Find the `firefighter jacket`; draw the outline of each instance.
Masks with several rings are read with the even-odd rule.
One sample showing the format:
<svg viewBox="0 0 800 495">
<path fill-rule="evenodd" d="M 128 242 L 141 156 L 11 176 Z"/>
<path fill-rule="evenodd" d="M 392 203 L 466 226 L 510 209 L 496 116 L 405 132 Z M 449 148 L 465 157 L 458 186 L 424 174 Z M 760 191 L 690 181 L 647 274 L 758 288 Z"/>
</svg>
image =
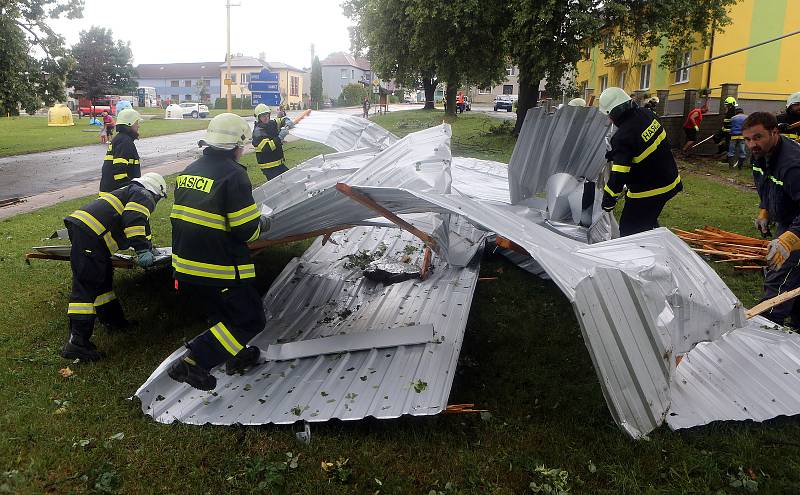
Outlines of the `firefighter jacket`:
<svg viewBox="0 0 800 495">
<path fill-rule="evenodd" d="M 731 120 L 735 115 L 735 106 L 731 105 L 726 105 L 726 112 L 724 116 L 722 125 L 721 132 L 725 134 L 729 134 L 731 129 Z"/>
<path fill-rule="evenodd" d="M 246 242 L 255 241 L 260 236 L 260 212 L 253 198 L 251 184 L 244 166 L 235 161 L 233 152 L 206 148 L 202 157 L 188 166 L 177 178 L 174 206 L 171 213 L 173 252 L 172 261 L 176 279 L 203 285 L 231 287 L 255 278 L 255 268 Z"/>
<path fill-rule="evenodd" d="M 777 120 L 780 127 L 790 126 L 800 121 L 800 115 L 784 113 L 777 116 Z M 790 129 L 784 129 L 779 132 L 783 135 L 790 139 L 800 142 L 800 125 L 798 128 Z M 780 125 L 781 124 L 785 124 L 785 126 Z"/>
<path fill-rule="evenodd" d="M 279 135 L 283 118 L 275 120 L 271 120 L 266 123 L 256 122 L 252 136 L 252 143 L 255 148 L 257 161 L 261 169 L 273 168 L 284 164 L 284 154 L 282 146 L 282 141 Z"/>
<path fill-rule="evenodd" d="M 156 201 L 153 195 L 138 183 L 133 182 L 128 185 L 108 193 L 102 191 L 99 198 L 75 211 L 64 220 L 82 229 L 103 239 L 110 253 L 130 247 L 137 251 L 152 249 L 149 218 L 155 208 Z"/>
<path fill-rule="evenodd" d="M 615 201 L 623 193 L 624 185 L 628 187 L 627 197 L 634 199 L 665 195 L 667 200 L 683 189 L 681 179 L 664 129 L 654 113 L 646 109 L 635 107 L 623 113 L 615 124 L 619 127 L 610 140 L 611 150 L 605 155 L 612 163 L 609 179 L 604 189 L 605 193 L 604 204 Z"/>
<path fill-rule="evenodd" d="M 140 158 L 134 142 L 138 136 L 128 125 L 117 125 L 118 132 L 109 145 L 103 161 L 100 188 L 100 192 L 111 192 L 130 183 L 132 179 L 140 177 Z"/>
<path fill-rule="evenodd" d="M 789 229 L 800 237 L 800 145 L 782 135 L 777 144 L 768 156 L 755 158 L 752 162 L 754 177 L 760 200 L 760 208 L 768 210 L 770 220 L 777 223 L 777 236 Z"/>
</svg>

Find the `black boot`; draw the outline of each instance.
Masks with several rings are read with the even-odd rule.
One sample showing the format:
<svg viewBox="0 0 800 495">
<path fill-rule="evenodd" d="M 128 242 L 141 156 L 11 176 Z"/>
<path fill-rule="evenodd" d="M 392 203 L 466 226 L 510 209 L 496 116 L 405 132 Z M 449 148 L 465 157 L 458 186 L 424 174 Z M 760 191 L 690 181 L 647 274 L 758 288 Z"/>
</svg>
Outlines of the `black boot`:
<svg viewBox="0 0 800 495">
<path fill-rule="evenodd" d="M 168 376 L 177 382 L 186 383 L 194 388 L 205 391 L 210 391 L 216 389 L 216 378 L 206 370 L 199 366 L 189 353 L 173 362 L 170 366 L 167 371 Z"/>
<path fill-rule="evenodd" d="M 233 357 L 228 360 L 226 364 L 226 375 L 242 374 L 250 368 L 258 363 L 260 356 L 260 348 L 253 346 L 248 346 L 243 349 Z"/>
<path fill-rule="evenodd" d="M 97 307 L 97 316 L 101 323 L 109 333 L 120 332 L 124 332 L 132 329 L 139 324 L 136 320 L 126 320 L 120 301 L 116 299 L 101 306 Z"/>
<path fill-rule="evenodd" d="M 96 346 L 90 341 L 94 324 L 94 320 L 74 319 L 70 318 L 70 336 L 67 342 L 62 349 L 60 355 L 64 358 L 73 360 L 77 359 L 90 362 L 97 361 L 105 357 L 105 354 L 97 350 Z"/>
<path fill-rule="evenodd" d="M 728 156 L 727 158 L 727 162 L 729 166 L 729 168 L 735 168 L 736 166 L 736 158 L 733 156 Z"/>
<path fill-rule="evenodd" d="M 737 168 L 742 169 L 744 166 L 745 162 L 745 158 L 739 158 L 736 166 Z"/>
<path fill-rule="evenodd" d="M 129 331 L 133 329 L 138 326 L 138 320 L 129 320 L 124 318 L 120 320 L 108 321 L 100 321 L 108 333 L 121 333 Z"/>
</svg>

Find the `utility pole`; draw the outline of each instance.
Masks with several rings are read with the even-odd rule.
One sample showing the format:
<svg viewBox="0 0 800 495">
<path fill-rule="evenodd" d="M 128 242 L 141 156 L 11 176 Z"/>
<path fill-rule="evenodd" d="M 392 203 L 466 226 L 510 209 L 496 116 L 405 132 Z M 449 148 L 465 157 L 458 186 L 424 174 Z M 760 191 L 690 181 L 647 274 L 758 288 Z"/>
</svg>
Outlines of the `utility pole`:
<svg viewBox="0 0 800 495">
<path fill-rule="evenodd" d="M 227 112 L 232 112 L 232 101 L 231 86 L 233 82 L 231 78 L 231 59 L 230 36 L 230 10 L 231 6 L 238 6 L 242 4 L 231 4 L 230 0 L 226 0 L 227 18 L 227 74 L 224 83 L 227 87 Z"/>
</svg>

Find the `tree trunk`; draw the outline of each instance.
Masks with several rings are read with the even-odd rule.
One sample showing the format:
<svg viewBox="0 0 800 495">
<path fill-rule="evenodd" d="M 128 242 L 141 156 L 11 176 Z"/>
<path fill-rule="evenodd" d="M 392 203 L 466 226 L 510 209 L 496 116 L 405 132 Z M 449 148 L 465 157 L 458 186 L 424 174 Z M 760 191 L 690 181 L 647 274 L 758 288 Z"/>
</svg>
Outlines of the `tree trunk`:
<svg viewBox="0 0 800 495">
<path fill-rule="evenodd" d="M 456 116 L 456 97 L 459 84 L 458 82 L 452 82 L 448 81 L 446 86 L 445 103 L 445 111 L 446 115 L 452 116 Z"/>
<path fill-rule="evenodd" d="M 422 81 L 425 95 L 425 102 L 424 109 L 434 109 L 434 102 L 436 87 L 438 82 L 435 78 L 423 77 Z"/>
<path fill-rule="evenodd" d="M 528 110 L 536 106 L 538 102 L 539 89 L 539 80 L 535 80 L 535 84 L 531 84 L 522 78 L 519 79 L 519 95 L 517 103 L 517 118 L 515 127 L 513 131 L 513 136 L 518 136 L 524 122 L 524 120 Z"/>
</svg>

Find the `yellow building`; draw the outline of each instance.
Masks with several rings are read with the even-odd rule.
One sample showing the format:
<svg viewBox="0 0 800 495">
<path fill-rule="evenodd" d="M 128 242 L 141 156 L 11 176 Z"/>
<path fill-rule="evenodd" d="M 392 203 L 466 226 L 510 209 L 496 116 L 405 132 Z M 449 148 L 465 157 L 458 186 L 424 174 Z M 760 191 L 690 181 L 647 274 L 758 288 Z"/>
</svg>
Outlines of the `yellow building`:
<svg viewBox="0 0 800 495">
<path fill-rule="evenodd" d="M 279 75 L 279 90 L 281 94 L 283 105 L 289 106 L 293 105 L 298 106 L 302 103 L 303 87 L 303 71 L 280 62 L 268 62 L 252 57 L 238 55 L 231 58 L 231 93 L 233 97 L 250 96 L 248 88 L 251 73 L 257 73 L 264 69 Z M 220 67 L 220 79 L 223 83 L 220 92 L 220 97 L 227 97 L 227 88 L 225 84 L 227 69 L 227 63 L 222 63 Z"/>
<path fill-rule="evenodd" d="M 640 90 L 649 95 L 669 93 L 667 108 L 668 113 L 680 113 L 685 89 L 711 88 L 711 98 L 719 97 L 721 83 L 738 83 L 739 100 L 751 100 L 746 111 L 761 109 L 777 110 L 789 94 L 800 90 L 800 64 L 797 59 L 800 54 L 800 34 L 790 37 L 681 71 L 669 71 L 658 67 L 664 50 L 660 47 L 650 51 L 641 63 L 628 48 L 622 58 L 606 61 L 599 44 L 590 48 L 586 58 L 578 63 L 576 83 L 583 96 L 598 95 L 608 86 L 620 86 L 630 93 Z M 680 66 L 700 61 L 783 35 L 800 29 L 800 0 L 741 0 L 730 10 L 731 24 L 714 33 L 713 40 L 707 47 L 699 46 L 683 55 Z"/>
</svg>

